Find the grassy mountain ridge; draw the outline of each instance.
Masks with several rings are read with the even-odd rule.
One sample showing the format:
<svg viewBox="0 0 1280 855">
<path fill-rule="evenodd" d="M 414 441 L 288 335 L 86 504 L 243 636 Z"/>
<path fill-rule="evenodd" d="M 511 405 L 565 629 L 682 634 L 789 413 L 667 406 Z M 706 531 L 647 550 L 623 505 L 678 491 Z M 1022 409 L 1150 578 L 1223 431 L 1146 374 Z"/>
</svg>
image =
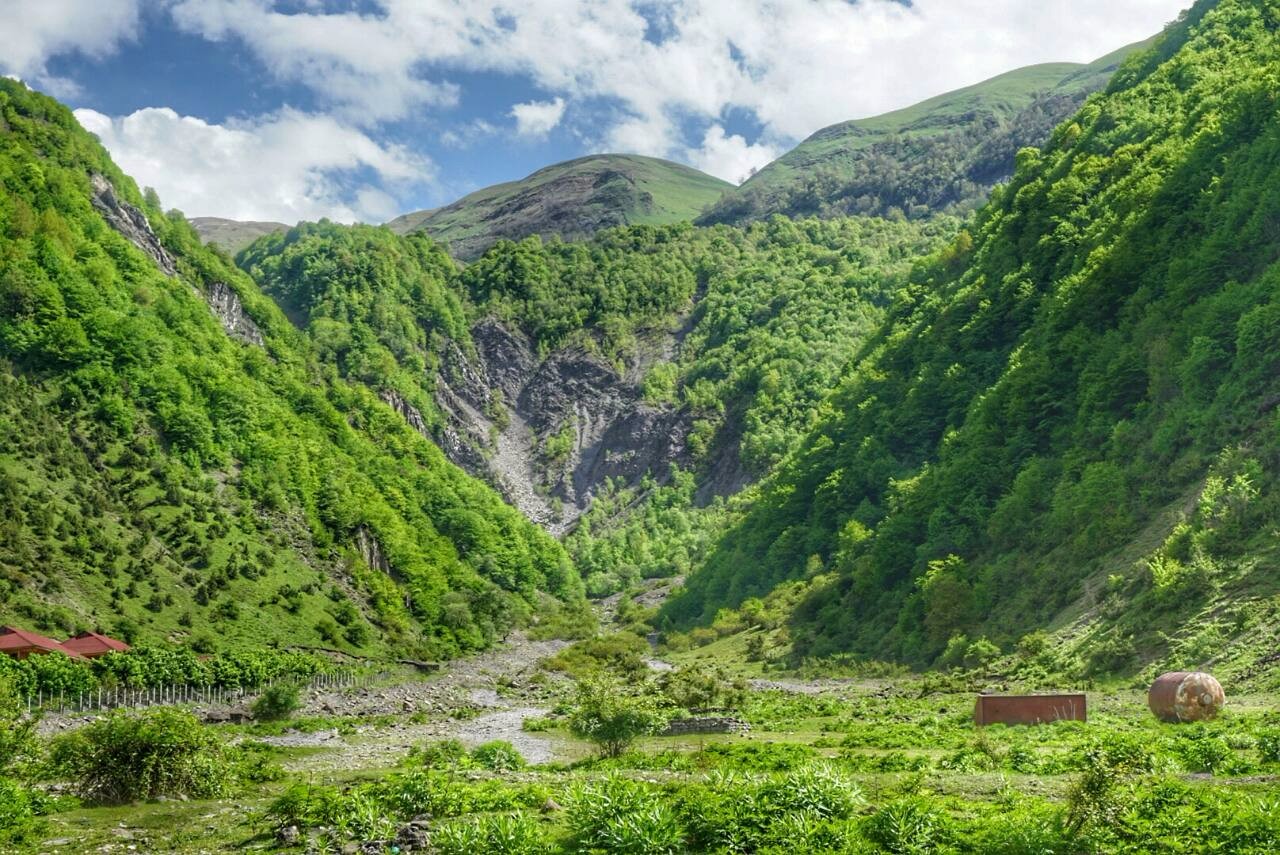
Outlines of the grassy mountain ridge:
<svg viewBox="0 0 1280 855">
<path fill-rule="evenodd" d="M 725 195 L 699 222 L 743 222 L 779 213 L 795 216 L 856 214 L 926 216 L 938 211 L 971 209 L 984 202 L 992 187 L 1012 174 L 1015 151 L 1024 146 L 1041 144 L 1057 124 L 1073 113 L 1090 93 L 1103 89 L 1122 60 L 1143 45 L 1130 45 L 1089 64 L 1051 63 L 1016 69 L 970 87 L 930 98 L 915 105 L 875 117 L 844 122 L 820 130 Z"/>
<path fill-rule="evenodd" d="M 446 655 L 482 646 L 551 594 L 574 600 L 580 585 L 561 547 L 457 468 L 366 387 L 346 382 L 252 281 L 205 247 L 181 215 L 161 213 L 155 198 L 144 198 L 66 108 L 10 79 L 0 83 L 0 258 L 0 365 L 4 432 L 0 438 L 0 486 L 12 511 L 0 528 L 0 620 L 54 633 L 93 626 L 144 641 L 179 640 L 237 647 L 284 644 L 341 646 L 354 651 Z M 231 328 L 256 331 L 254 335 L 232 338 Z"/>
<path fill-rule="evenodd" d="M 442 208 L 405 214 L 386 224 L 398 233 L 422 230 L 449 247 L 451 253 L 461 259 L 473 259 L 499 239 L 519 240 L 535 234 L 545 237 L 556 235 L 567 241 L 580 240 L 609 227 L 627 224 L 663 225 L 694 219 L 733 185 L 684 165 L 649 157 L 610 154 L 589 156 L 546 167 L 521 180 L 484 188 Z"/>
<path fill-rule="evenodd" d="M 1021 635 L 1084 614 L 1070 650 L 1081 670 L 1127 670 L 1142 662 L 1195 662 L 1259 628 L 1280 587 L 1274 547 L 1280 453 L 1276 443 L 1278 270 L 1275 239 L 1280 200 L 1271 176 L 1280 156 L 1276 87 L 1280 6 L 1264 0 L 1204 0 L 1182 17 L 1151 49 L 1126 60 L 1106 91 L 1055 131 L 1045 151 L 1022 151 L 1016 174 L 950 248 L 917 269 L 890 309 L 888 321 L 830 402 L 832 412 L 760 494 L 759 499 L 664 613 L 676 623 L 703 621 L 791 580 L 803 580 L 786 631 L 800 656 L 840 652 L 925 664 L 944 661 L 984 635 L 1008 651 Z"/>
<path fill-rule="evenodd" d="M 188 221 L 203 241 L 217 245 L 232 257 L 260 237 L 279 232 L 286 231 L 291 227 L 283 223 L 267 221 L 242 221 L 218 217 L 192 217 Z"/>
</svg>

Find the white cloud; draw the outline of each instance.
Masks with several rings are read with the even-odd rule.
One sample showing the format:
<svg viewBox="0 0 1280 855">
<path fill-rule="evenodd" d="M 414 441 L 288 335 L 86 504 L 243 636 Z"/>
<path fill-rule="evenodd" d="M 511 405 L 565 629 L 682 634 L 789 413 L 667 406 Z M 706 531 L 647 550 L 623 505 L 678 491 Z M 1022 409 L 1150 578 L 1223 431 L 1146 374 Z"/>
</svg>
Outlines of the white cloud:
<svg viewBox="0 0 1280 855">
<path fill-rule="evenodd" d="M 723 127 L 715 124 L 705 134 L 701 147 L 688 152 L 688 159 L 696 168 L 736 184 L 740 184 L 765 165 L 779 156 L 782 152 L 773 146 L 761 143 L 749 144 L 742 135 L 727 135 Z"/>
<path fill-rule="evenodd" d="M 86 108 L 74 112 L 83 127 L 98 135 L 121 168 L 142 184 L 154 187 L 165 204 L 179 208 L 190 216 L 213 215 L 237 219 L 293 221 L 326 217 L 341 221 L 382 222 L 399 211 L 394 192 L 430 180 L 431 163 L 399 147 L 379 144 L 360 131 L 330 118 L 287 109 L 251 120 L 214 124 L 164 108 L 146 108 L 116 119 Z"/>
<path fill-rule="evenodd" d="M 711 126 L 733 108 L 756 116 L 767 146 L 792 141 L 830 123 L 891 110 L 1022 65 L 1059 60 L 1086 61 L 1157 31 L 1190 0 L 916 0 L 908 6 L 894 0 L 445 0 L 376 0 L 371 13 L 278 12 L 270 0 L 179 0 L 173 8 L 179 26 L 212 39 L 240 38 L 279 77 L 311 87 L 348 115 L 373 121 L 402 116 L 421 104 L 446 104 L 459 90 L 429 77 L 456 71 L 487 71 L 522 75 L 555 97 L 580 101 L 603 98 L 618 106 L 607 127 L 592 127 L 592 138 L 603 144 L 624 144 L 651 153 L 681 154 L 689 148 L 679 129 L 690 116 Z M 661 39 L 651 41 L 647 16 L 661 20 Z"/>
<path fill-rule="evenodd" d="M 49 75 L 47 62 L 56 55 L 77 52 L 90 57 L 101 57 L 113 53 L 121 43 L 136 36 L 139 22 L 138 0 L 8 0 L 0 11 L 0 71 L 10 76 L 18 76 L 57 96 L 68 97 L 79 91 L 74 81 Z"/>
<path fill-rule="evenodd" d="M 533 101 L 517 104 L 512 107 L 510 114 L 515 120 L 517 134 L 522 137 L 538 139 L 546 137 L 561 121 L 565 112 L 566 104 L 563 98 L 557 97 L 550 101 Z"/>
</svg>

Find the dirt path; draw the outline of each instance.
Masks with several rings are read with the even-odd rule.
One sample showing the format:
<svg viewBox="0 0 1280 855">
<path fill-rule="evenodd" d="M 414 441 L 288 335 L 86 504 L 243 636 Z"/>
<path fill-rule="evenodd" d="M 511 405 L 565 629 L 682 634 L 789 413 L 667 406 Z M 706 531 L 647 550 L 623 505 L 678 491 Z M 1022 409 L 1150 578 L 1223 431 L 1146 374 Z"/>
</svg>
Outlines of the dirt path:
<svg viewBox="0 0 1280 855">
<path fill-rule="evenodd" d="M 554 759 L 554 743 L 546 737 L 522 731 L 524 718 L 547 715 L 557 692 L 558 679 L 540 670 L 539 663 L 568 645 L 564 640 L 532 641 L 515 633 L 504 646 L 447 664 L 442 672 L 427 679 L 351 691 L 311 692 L 301 714 L 352 717 L 396 716 L 390 725 L 357 727 L 355 732 L 344 736 L 333 730 L 310 734 L 291 733 L 262 740 L 275 745 L 326 749 L 287 764 L 292 771 L 332 771 L 393 766 L 414 746 L 430 740 L 457 738 L 470 748 L 496 739 L 511 742 L 529 763 L 544 763 Z M 417 712 L 427 715 L 429 720 L 414 724 L 408 717 Z"/>
</svg>

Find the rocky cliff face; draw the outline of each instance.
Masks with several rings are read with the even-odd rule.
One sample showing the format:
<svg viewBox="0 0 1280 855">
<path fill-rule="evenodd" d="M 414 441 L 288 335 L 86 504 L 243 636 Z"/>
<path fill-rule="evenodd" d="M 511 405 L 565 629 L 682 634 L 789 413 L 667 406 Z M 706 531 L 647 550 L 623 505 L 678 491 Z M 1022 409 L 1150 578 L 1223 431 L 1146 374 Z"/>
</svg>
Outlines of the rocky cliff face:
<svg viewBox="0 0 1280 855">
<path fill-rule="evenodd" d="M 109 180 L 103 175 L 95 174 L 90 176 L 92 191 L 91 202 L 109 225 L 151 258 L 160 270 L 169 276 L 178 276 L 174 259 L 161 244 L 145 215 L 140 209 L 119 198 Z"/>
<path fill-rule="evenodd" d="M 110 181 L 102 174 L 92 174 L 90 178 L 92 191 L 91 202 L 107 223 L 149 257 L 163 273 L 171 277 L 178 277 L 177 266 L 171 254 L 166 250 L 153 230 L 143 211 L 119 197 Z M 264 340 L 260 328 L 244 310 L 238 295 L 228 284 L 213 281 L 204 291 L 199 292 L 228 334 L 242 341 L 259 346 L 263 346 Z"/>
<path fill-rule="evenodd" d="M 621 373 L 612 365 L 581 348 L 567 348 L 540 359 L 526 337 L 489 318 L 473 327 L 474 354 L 453 346 L 447 353 L 436 398 L 448 424 L 437 440 L 456 463 L 494 483 L 523 513 L 558 535 L 570 527 L 608 478 L 619 478 L 631 485 L 649 473 L 660 480 L 666 479 L 671 463 L 689 464 L 687 441 L 690 425 L 688 414 L 673 407 L 655 407 L 643 402 L 638 383 L 647 362 L 641 357 Z"/>
</svg>

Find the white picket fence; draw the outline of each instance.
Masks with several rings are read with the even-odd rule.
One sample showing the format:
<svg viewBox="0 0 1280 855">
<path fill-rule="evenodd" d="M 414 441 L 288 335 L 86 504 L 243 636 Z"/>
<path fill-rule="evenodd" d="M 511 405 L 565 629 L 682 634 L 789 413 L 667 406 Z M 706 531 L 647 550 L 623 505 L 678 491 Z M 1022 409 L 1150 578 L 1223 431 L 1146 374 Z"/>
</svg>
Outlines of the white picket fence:
<svg viewBox="0 0 1280 855">
<path fill-rule="evenodd" d="M 233 706 L 259 695 L 276 682 L 295 682 L 282 678 L 254 688 L 207 686 L 179 684 L 136 689 L 127 687 L 102 688 L 83 692 L 47 692 L 40 690 L 26 698 L 28 712 L 38 709 L 61 713 L 79 713 L 118 708 L 141 708 L 153 706 Z M 354 688 L 365 688 L 386 675 L 363 671 L 346 670 L 335 673 L 316 675 L 304 684 L 305 688 L 316 690 L 338 690 Z"/>
</svg>

